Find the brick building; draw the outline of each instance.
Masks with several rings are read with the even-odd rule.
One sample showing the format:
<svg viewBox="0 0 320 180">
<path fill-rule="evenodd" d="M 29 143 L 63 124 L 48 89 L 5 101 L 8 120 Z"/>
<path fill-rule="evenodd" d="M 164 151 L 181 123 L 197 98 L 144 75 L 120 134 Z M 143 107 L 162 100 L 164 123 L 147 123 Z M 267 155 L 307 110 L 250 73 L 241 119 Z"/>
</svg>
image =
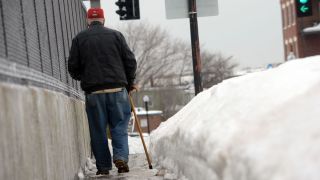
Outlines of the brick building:
<svg viewBox="0 0 320 180">
<path fill-rule="evenodd" d="M 280 0 L 281 5 L 282 17 L 284 47 L 284 51 L 286 60 L 291 59 L 295 57 L 297 58 L 301 58 L 309 56 L 318 55 L 320 54 L 320 15 L 319 11 L 320 7 L 320 0 L 311 0 L 312 7 L 311 9 L 312 15 L 304 17 L 297 17 L 298 9 L 299 9 L 298 4 L 299 2 L 303 2 L 303 0 Z"/>
<path fill-rule="evenodd" d="M 141 129 L 143 133 L 148 133 L 148 131 L 152 132 L 154 130 L 164 121 L 163 113 L 164 112 L 160 111 L 151 110 L 147 112 L 144 108 L 136 108 L 136 112 L 140 123 Z M 129 132 L 138 132 L 138 131 L 134 125 L 134 122 L 132 118 L 129 123 L 129 128 L 128 126 Z M 147 116 L 148 113 L 148 118 Z"/>
</svg>

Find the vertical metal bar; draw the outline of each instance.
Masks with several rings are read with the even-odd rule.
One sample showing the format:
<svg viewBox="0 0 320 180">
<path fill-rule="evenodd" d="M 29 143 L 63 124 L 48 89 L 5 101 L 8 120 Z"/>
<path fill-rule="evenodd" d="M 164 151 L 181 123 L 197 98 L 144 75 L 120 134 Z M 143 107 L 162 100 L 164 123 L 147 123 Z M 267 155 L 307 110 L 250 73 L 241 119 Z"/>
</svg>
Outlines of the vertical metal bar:
<svg viewBox="0 0 320 180">
<path fill-rule="evenodd" d="M 51 42 L 49 33 L 49 29 L 48 14 L 46 5 L 48 0 L 45 0 L 43 1 L 44 5 L 45 17 L 46 21 L 47 33 L 46 31 L 48 40 L 49 53 L 49 57 L 51 65 L 51 71 L 52 77 L 54 76 L 53 63 L 53 61 L 51 49 L 51 45 L 50 41 Z"/>
<path fill-rule="evenodd" d="M 75 1 L 77 2 L 77 6 L 76 10 L 77 8 L 78 22 L 77 21 L 78 29 L 78 33 L 82 31 L 83 29 L 84 31 L 84 29 L 83 25 L 82 20 L 84 17 L 80 16 L 82 15 L 81 10 L 82 12 L 82 5 L 81 3 L 83 2 L 79 1 Z M 80 83 L 78 80 L 77 85 L 77 89 L 80 90 L 81 90 Z"/>
<path fill-rule="evenodd" d="M 77 25 L 77 33 L 78 33 L 82 30 L 81 27 L 80 23 L 81 25 L 80 20 L 81 19 L 80 12 L 81 11 L 80 4 L 79 5 L 80 1 L 77 0 L 76 3 L 76 9 L 75 7 L 76 10 L 77 22 L 76 21 Z"/>
<path fill-rule="evenodd" d="M 8 49 L 7 45 L 6 32 L 5 24 L 4 20 L 5 21 L 4 17 L 3 10 L 2 0 L 0 0 L 0 11 L 2 19 L 2 24 L 1 24 L 3 28 L 4 45 L 5 47 L 5 56 L 8 57 Z"/>
<path fill-rule="evenodd" d="M 81 16 L 82 18 L 82 23 L 83 29 L 88 28 L 87 21 L 86 16 L 87 18 L 87 13 L 83 6 L 83 4 L 81 4 L 82 10 Z"/>
<path fill-rule="evenodd" d="M 68 84 L 68 75 L 67 75 L 68 73 L 66 59 L 66 55 L 65 44 L 64 40 L 66 37 L 63 30 L 62 18 L 61 14 L 62 10 L 61 12 L 61 7 L 59 6 L 61 6 L 60 2 L 62 2 L 58 0 L 58 12 L 60 19 L 61 29 L 62 37 L 61 41 L 62 39 L 63 51 L 63 57 L 65 65 L 65 69 L 64 69 L 66 73 L 66 84 Z"/>
<path fill-rule="evenodd" d="M 75 13 L 74 10 L 74 0 L 71 0 L 69 6 L 70 4 L 71 14 L 70 22 L 71 28 L 71 38 L 73 39 L 76 34 L 76 30 L 77 32 L 75 25 L 75 21 L 77 17 L 76 16 L 74 13 Z"/>
<path fill-rule="evenodd" d="M 56 13 L 56 11 L 53 0 L 51 0 L 52 7 L 53 13 L 53 21 L 54 25 L 55 39 L 57 50 L 57 55 L 58 59 L 57 60 L 58 62 L 59 76 L 60 81 L 62 81 L 61 71 L 60 62 L 60 56 L 59 47 L 57 33 L 57 32 L 56 15 L 55 17 Z"/>
<path fill-rule="evenodd" d="M 73 39 L 69 37 L 71 36 L 70 32 L 71 34 L 71 26 L 69 26 L 70 24 L 70 15 L 71 14 L 67 13 L 69 9 L 69 4 L 67 0 L 65 4 L 64 2 L 64 10 L 65 16 L 66 22 L 65 20 L 66 25 L 66 29 L 67 29 L 66 33 L 67 37 L 66 35 L 67 42 L 68 52 L 69 50 L 68 54 L 69 56 L 70 49 L 71 44 L 70 39 Z M 70 77 L 68 73 L 68 67 L 67 69 L 68 64 L 67 59 L 67 55 L 65 58 L 66 70 L 67 82 L 68 86 L 72 85 L 72 78 L 70 83 L 70 78 L 68 77 Z M 67 19 L 69 19 L 69 24 L 68 26 L 67 22 L 68 24 Z"/>
<path fill-rule="evenodd" d="M 36 19 L 37 32 L 38 40 L 38 45 L 40 58 L 41 72 L 44 72 L 43 65 L 42 53 L 41 48 L 40 36 L 39 27 L 38 16 L 37 11 L 36 0 L 34 0 L 34 4 Z"/>
<path fill-rule="evenodd" d="M 194 79 L 195 93 L 196 95 L 202 91 L 203 90 L 201 76 L 201 59 L 200 54 L 199 39 L 198 28 L 197 15 L 196 0 L 189 0 L 189 11 L 190 25 L 191 39 L 192 49 L 193 67 Z"/>
<path fill-rule="evenodd" d="M 70 14 L 71 12 L 70 19 L 71 35 L 71 39 L 73 39 L 76 34 L 75 23 L 75 17 L 73 5 L 74 0 L 71 0 L 69 6 L 69 8 L 70 12 L 69 10 Z M 75 88 L 76 81 L 73 78 L 72 81 L 72 87 Z"/>
<path fill-rule="evenodd" d="M 29 57 L 28 49 L 27 38 L 26 31 L 25 20 L 24 16 L 23 5 L 22 0 L 20 0 L 21 11 L 19 12 L 21 12 L 22 22 L 23 29 L 24 39 L 26 54 L 27 60 L 27 64 L 28 68 L 30 66 Z"/>
<path fill-rule="evenodd" d="M 82 1 L 81 3 L 81 9 L 80 7 L 81 11 L 81 14 L 79 15 L 81 15 L 82 29 L 87 29 L 88 28 L 87 21 L 87 11 Z"/>
</svg>

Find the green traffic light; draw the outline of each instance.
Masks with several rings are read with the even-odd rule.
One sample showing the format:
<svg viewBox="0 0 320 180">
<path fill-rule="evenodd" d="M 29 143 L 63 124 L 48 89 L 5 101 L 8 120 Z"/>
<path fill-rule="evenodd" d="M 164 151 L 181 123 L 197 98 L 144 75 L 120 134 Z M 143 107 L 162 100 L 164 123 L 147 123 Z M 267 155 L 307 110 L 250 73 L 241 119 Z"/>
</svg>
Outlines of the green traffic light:
<svg viewBox="0 0 320 180">
<path fill-rule="evenodd" d="M 300 8 L 300 10 L 301 12 L 305 13 L 310 9 L 304 5 Z"/>
<path fill-rule="evenodd" d="M 296 5 L 297 15 L 299 17 L 306 17 L 311 16 L 313 15 L 312 10 L 312 4 L 313 4 L 311 0 L 296 0 L 297 7 Z"/>
<path fill-rule="evenodd" d="M 299 0 L 300 2 L 300 3 L 304 4 L 308 3 L 309 0 Z"/>
</svg>

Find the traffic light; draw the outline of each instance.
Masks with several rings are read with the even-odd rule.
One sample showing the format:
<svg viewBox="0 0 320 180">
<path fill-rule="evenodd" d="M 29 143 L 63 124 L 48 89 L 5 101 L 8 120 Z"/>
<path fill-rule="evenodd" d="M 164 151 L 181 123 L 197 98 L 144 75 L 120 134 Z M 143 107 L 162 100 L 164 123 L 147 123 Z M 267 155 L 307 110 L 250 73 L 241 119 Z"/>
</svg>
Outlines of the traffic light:
<svg viewBox="0 0 320 180">
<path fill-rule="evenodd" d="M 312 16 L 312 4 L 311 0 L 296 0 L 297 8 L 297 16 L 299 17 L 303 17 Z"/>
<path fill-rule="evenodd" d="M 115 3 L 119 8 L 120 9 L 115 12 L 120 16 L 120 20 L 129 20 L 140 19 L 139 2 L 139 0 L 119 0 Z"/>
</svg>

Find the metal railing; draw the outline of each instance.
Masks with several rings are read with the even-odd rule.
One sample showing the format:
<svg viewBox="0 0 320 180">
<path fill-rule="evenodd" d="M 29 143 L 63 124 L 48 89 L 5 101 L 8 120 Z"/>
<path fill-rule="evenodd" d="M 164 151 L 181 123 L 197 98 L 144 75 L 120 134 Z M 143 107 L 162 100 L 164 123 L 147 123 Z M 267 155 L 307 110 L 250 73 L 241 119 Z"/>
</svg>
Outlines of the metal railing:
<svg viewBox="0 0 320 180">
<path fill-rule="evenodd" d="M 80 97 L 81 92 L 79 83 L 72 79 L 68 73 L 67 68 L 67 57 L 68 57 L 72 39 L 76 34 L 86 28 L 86 10 L 81 0 L 0 0 L 0 52 L 1 62 L 0 74 L 8 76 L 18 77 L 35 82 L 46 84 L 54 89 L 59 89 Z M 4 69 L 9 68 L 14 64 L 18 65 L 20 68 L 10 72 Z M 36 75 L 26 75 L 26 71 Z M 24 72 L 19 72 L 22 69 Z M 15 76 L 13 72 L 17 74 Z M 21 74 L 25 75 L 22 77 Z"/>
</svg>

